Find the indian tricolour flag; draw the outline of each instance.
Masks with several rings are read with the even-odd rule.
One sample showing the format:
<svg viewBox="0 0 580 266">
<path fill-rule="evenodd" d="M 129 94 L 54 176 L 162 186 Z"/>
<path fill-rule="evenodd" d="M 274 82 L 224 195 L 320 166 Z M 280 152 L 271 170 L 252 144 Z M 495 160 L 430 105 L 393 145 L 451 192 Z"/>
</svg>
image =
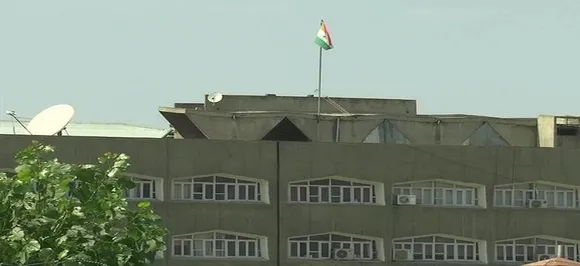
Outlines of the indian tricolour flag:
<svg viewBox="0 0 580 266">
<path fill-rule="evenodd" d="M 326 23 L 322 20 L 321 21 L 321 26 L 318 32 L 317 37 L 315 41 L 316 44 L 322 48 L 322 49 L 327 50 L 333 49 L 333 44 L 331 35 L 328 27 Z"/>
</svg>

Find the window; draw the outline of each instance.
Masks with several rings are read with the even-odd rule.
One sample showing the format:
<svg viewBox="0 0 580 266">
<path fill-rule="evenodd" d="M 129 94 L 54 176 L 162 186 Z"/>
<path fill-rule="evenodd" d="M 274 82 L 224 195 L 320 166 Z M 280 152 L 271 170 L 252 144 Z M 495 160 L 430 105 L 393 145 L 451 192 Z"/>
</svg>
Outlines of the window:
<svg viewBox="0 0 580 266">
<path fill-rule="evenodd" d="M 239 233 L 220 231 L 205 232 L 176 236 L 173 237 L 173 256 L 178 257 L 207 258 L 233 258 L 246 259 L 267 258 L 267 240 L 265 237 L 245 235 Z"/>
<path fill-rule="evenodd" d="M 531 200 L 540 200 L 546 203 L 546 208 L 558 208 L 567 209 L 578 208 L 578 190 L 574 188 L 568 188 L 563 185 L 558 184 L 556 185 L 545 182 L 531 182 L 529 183 L 519 183 L 496 186 L 494 190 L 494 205 L 497 207 L 528 207 Z"/>
<path fill-rule="evenodd" d="M 163 200 L 163 179 L 154 177 L 151 177 L 126 173 L 128 174 L 123 174 L 136 184 L 134 188 L 127 190 L 125 194 L 128 199 L 135 200 Z"/>
<path fill-rule="evenodd" d="M 484 196 L 485 189 L 483 185 L 472 186 L 455 184 L 444 180 L 433 180 L 429 181 L 425 181 L 404 183 L 395 184 L 393 187 L 393 193 L 396 195 L 416 195 L 416 205 L 452 206 L 465 207 L 472 207 L 476 206 L 485 207 L 485 199 L 479 198 Z"/>
<path fill-rule="evenodd" d="M 156 194 L 155 181 L 153 180 L 139 179 L 133 178 L 132 181 L 137 185 L 133 188 L 128 190 L 127 193 L 127 197 L 133 199 L 156 199 Z"/>
<path fill-rule="evenodd" d="M 382 187 L 375 183 L 361 181 L 349 180 L 345 178 L 326 178 L 322 179 L 316 179 L 305 181 L 291 182 L 289 185 L 289 201 L 300 203 L 339 203 L 372 204 L 377 204 L 384 205 L 384 194 L 382 191 Z"/>
<path fill-rule="evenodd" d="M 294 237 L 289 237 L 289 258 L 296 259 L 321 260 L 334 258 L 337 251 L 345 249 L 351 251 L 352 257 L 346 259 L 355 260 L 384 260 L 382 255 L 378 251 L 383 249 L 376 246 L 380 244 L 382 247 L 382 240 L 376 238 L 372 238 L 361 236 L 351 236 L 338 233 L 329 233 L 325 234 Z"/>
<path fill-rule="evenodd" d="M 534 236 L 534 237 L 497 241 L 496 244 L 496 261 L 513 262 L 532 262 L 540 260 L 540 257 L 544 256 L 555 257 L 557 254 L 558 245 L 562 245 L 563 249 L 563 256 L 571 260 L 577 260 L 578 256 L 578 241 L 568 240 L 564 239 L 558 240 L 555 238 L 547 236 Z"/>
<path fill-rule="evenodd" d="M 173 199 L 181 200 L 204 201 L 227 201 L 250 202 L 263 202 L 268 203 L 267 198 L 267 193 L 264 193 L 265 187 L 267 190 L 267 182 L 254 179 L 243 178 L 222 174 L 218 175 L 203 176 L 173 181 Z"/>
<path fill-rule="evenodd" d="M 479 252 L 486 252 L 483 246 L 484 241 L 476 240 L 460 239 L 452 236 L 442 235 L 431 235 L 427 236 L 422 236 L 400 239 L 395 239 L 393 242 L 394 251 L 393 261 L 403 260 L 422 261 L 470 261 L 475 262 L 479 261 L 483 262 L 484 260 Z M 397 255 L 404 254 L 405 256 Z"/>
</svg>

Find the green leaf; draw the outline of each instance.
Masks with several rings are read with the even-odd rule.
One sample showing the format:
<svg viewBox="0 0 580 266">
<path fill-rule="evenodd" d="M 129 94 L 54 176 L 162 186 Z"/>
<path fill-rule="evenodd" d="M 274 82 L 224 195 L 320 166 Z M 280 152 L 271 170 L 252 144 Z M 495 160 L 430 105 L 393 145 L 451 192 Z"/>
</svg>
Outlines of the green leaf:
<svg viewBox="0 0 580 266">
<path fill-rule="evenodd" d="M 67 249 L 65 249 L 59 253 L 57 258 L 59 259 L 57 260 L 61 260 L 68 255 L 69 250 Z"/>
<path fill-rule="evenodd" d="M 25 250 L 28 252 L 26 253 L 30 253 L 35 252 L 40 250 L 40 243 L 36 240 L 32 240 L 26 245 Z"/>
<path fill-rule="evenodd" d="M 151 207 L 151 203 L 147 201 L 141 201 L 143 202 L 139 202 L 137 206 L 140 208 L 149 208 Z"/>
<path fill-rule="evenodd" d="M 18 179 L 23 182 L 26 183 L 30 182 L 31 179 L 32 181 L 33 175 L 32 177 L 32 172 L 30 168 L 26 166 L 23 166 L 17 169 L 17 175 Z"/>
<path fill-rule="evenodd" d="M 12 229 L 9 238 L 12 241 L 19 241 L 23 239 L 24 237 L 24 232 L 20 227 L 16 227 Z"/>
</svg>

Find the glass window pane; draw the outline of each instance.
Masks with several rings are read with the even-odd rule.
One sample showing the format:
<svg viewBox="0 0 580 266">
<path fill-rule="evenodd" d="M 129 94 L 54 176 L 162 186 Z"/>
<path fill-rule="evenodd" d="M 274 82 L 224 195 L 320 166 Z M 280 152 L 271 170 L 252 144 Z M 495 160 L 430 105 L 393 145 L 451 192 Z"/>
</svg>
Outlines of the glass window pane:
<svg viewBox="0 0 580 266">
<path fill-rule="evenodd" d="M 183 199 L 191 199 L 192 197 L 192 191 L 193 185 L 191 184 L 182 184 L 182 191 Z"/>
<path fill-rule="evenodd" d="M 432 205 L 433 203 L 433 189 L 427 188 L 429 189 L 423 189 L 422 194 L 422 203 L 425 204 Z"/>
<path fill-rule="evenodd" d="M 324 258 L 330 258 L 330 244 L 327 242 L 322 242 L 321 245 L 321 257 Z"/>
<path fill-rule="evenodd" d="M 574 199 L 574 192 L 566 192 L 566 206 L 569 207 L 573 207 L 575 206 Z"/>
<path fill-rule="evenodd" d="M 247 196 L 248 200 L 256 200 L 256 185 L 248 185 L 248 194 Z"/>
<path fill-rule="evenodd" d="M 213 184 L 206 184 L 205 187 L 205 194 L 204 192 L 205 199 L 214 199 Z"/>
<path fill-rule="evenodd" d="M 307 187 L 303 187 L 303 186 L 299 188 L 299 201 L 302 202 L 307 202 L 308 200 L 308 198 Z"/>
<path fill-rule="evenodd" d="M 290 257 L 298 257 L 298 243 L 294 242 L 291 242 L 290 245 Z"/>
<path fill-rule="evenodd" d="M 449 189 L 445 189 L 444 192 L 444 199 L 445 205 L 453 205 L 454 203 L 454 195 L 453 190 Z"/>
<path fill-rule="evenodd" d="M 353 188 L 354 196 L 353 200 L 355 201 L 353 202 L 361 203 L 359 202 L 364 202 L 362 198 L 362 188 L 356 187 L 357 188 Z"/>
<path fill-rule="evenodd" d="M 368 203 L 372 202 L 371 199 L 371 188 L 363 188 L 362 202 Z"/>
<path fill-rule="evenodd" d="M 305 242 L 300 242 L 299 245 L 299 255 L 297 256 L 302 257 L 307 257 L 308 250 L 307 243 Z"/>
<path fill-rule="evenodd" d="M 235 200 L 236 198 L 236 188 L 235 184 L 229 184 L 228 183 L 226 192 L 227 194 L 227 199 L 230 200 Z"/>
<path fill-rule="evenodd" d="M 329 187 L 321 187 L 321 202 L 329 202 Z"/>
<path fill-rule="evenodd" d="M 182 242 L 183 246 L 183 255 L 189 256 L 193 255 L 191 254 L 192 248 L 192 242 L 189 240 L 187 240 Z"/>
<path fill-rule="evenodd" d="M 226 249 L 227 247 L 227 256 L 230 257 L 235 257 L 236 255 L 236 242 L 234 241 L 228 241 L 227 244 Z"/>
<path fill-rule="evenodd" d="M 247 200 L 247 185 L 243 185 L 239 184 L 238 187 L 238 199 L 241 200 Z"/>
<path fill-rule="evenodd" d="M 507 206 L 513 206 L 513 191 L 504 191 L 504 205 Z"/>
<path fill-rule="evenodd" d="M 346 203 L 352 202 L 351 193 L 351 188 L 347 187 L 344 187 L 343 189 L 343 193 L 342 198 L 343 196 L 343 202 L 348 202 Z"/>
<path fill-rule="evenodd" d="M 173 197 L 176 199 L 182 199 L 183 197 L 182 189 L 183 189 L 181 184 L 174 184 L 173 187 Z"/>
<path fill-rule="evenodd" d="M 456 200 L 455 204 L 458 205 L 463 205 L 464 203 L 464 191 L 462 190 L 456 190 Z"/>
<path fill-rule="evenodd" d="M 217 184 L 215 185 L 216 193 L 225 193 L 225 185 L 223 184 Z"/>
<path fill-rule="evenodd" d="M 213 241 L 209 240 L 205 240 L 207 241 L 204 241 L 205 251 L 205 256 L 213 257 L 214 256 L 213 249 Z"/>
<path fill-rule="evenodd" d="M 556 206 L 559 207 L 565 207 L 565 203 L 564 205 L 565 199 L 564 192 L 560 191 L 556 193 Z"/>
<path fill-rule="evenodd" d="M 468 205 L 473 205 L 473 190 L 466 190 L 465 193 L 465 204 Z"/>
<path fill-rule="evenodd" d="M 178 255 L 176 256 L 182 255 L 182 244 L 180 240 L 175 240 L 173 243 L 173 250 L 174 255 Z"/>
<path fill-rule="evenodd" d="M 141 183 L 143 191 L 142 198 L 149 199 L 147 198 L 151 198 L 151 184 L 149 183 Z"/>
<path fill-rule="evenodd" d="M 331 196 L 340 196 L 341 194 L 341 188 L 336 186 L 332 186 L 331 189 Z"/>
<path fill-rule="evenodd" d="M 247 256 L 247 243 L 244 241 L 240 241 L 238 244 L 238 256 Z"/>
</svg>

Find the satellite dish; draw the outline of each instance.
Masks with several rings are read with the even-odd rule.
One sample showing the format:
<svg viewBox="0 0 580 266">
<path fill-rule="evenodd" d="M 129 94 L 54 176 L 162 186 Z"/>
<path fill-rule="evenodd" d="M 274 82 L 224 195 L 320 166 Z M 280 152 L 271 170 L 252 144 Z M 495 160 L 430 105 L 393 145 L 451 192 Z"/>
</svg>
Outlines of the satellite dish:
<svg viewBox="0 0 580 266">
<path fill-rule="evenodd" d="M 215 104 L 215 103 L 219 102 L 223 99 L 223 95 L 221 93 L 215 92 L 213 93 L 212 93 L 207 96 L 207 100 L 210 102 Z"/>
<path fill-rule="evenodd" d="M 61 131 L 65 129 L 68 124 L 72 119 L 75 113 L 74 107 L 64 104 L 58 105 L 52 106 L 38 113 L 35 117 L 31 119 L 27 126 L 28 131 L 33 135 L 38 135 L 51 136 L 61 132 Z"/>
</svg>

